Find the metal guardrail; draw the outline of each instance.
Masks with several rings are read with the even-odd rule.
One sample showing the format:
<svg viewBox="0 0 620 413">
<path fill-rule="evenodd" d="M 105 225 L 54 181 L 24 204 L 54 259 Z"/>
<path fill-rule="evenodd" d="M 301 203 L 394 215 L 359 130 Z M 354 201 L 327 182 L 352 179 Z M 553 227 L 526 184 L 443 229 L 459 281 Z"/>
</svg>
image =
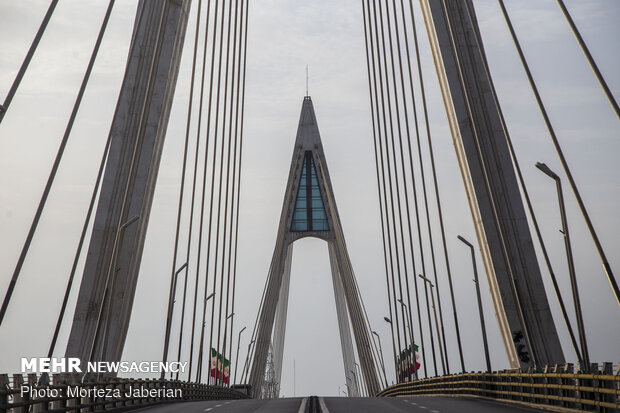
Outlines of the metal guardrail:
<svg viewBox="0 0 620 413">
<path fill-rule="evenodd" d="M 544 373 L 506 372 L 482 373 L 467 373 L 436 377 L 396 384 L 378 392 L 377 397 L 396 397 L 432 395 L 459 396 L 469 396 L 489 398 L 503 401 L 534 404 L 542 406 L 605 412 L 620 412 L 620 374 L 613 375 L 612 363 L 603 363 L 603 369 L 594 373 L 573 373 L 572 364 L 562 367 L 546 368 Z"/>
<path fill-rule="evenodd" d="M 130 410 L 138 407 L 160 403 L 199 400 L 239 399 L 250 398 L 246 394 L 230 388 L 180 381 L 114 378 L 98 381 L 81 382 L 81 375 L 65 374 L 53 375 L 49 384 L 42 384 L 47 380 L 30 373 L 26 379 L 20 374 L 15 374 L 10 381 L 8 374 L 0 374 L 0 413 L 53 412 L 75 412 L 120 411 Z"/>
</svg>

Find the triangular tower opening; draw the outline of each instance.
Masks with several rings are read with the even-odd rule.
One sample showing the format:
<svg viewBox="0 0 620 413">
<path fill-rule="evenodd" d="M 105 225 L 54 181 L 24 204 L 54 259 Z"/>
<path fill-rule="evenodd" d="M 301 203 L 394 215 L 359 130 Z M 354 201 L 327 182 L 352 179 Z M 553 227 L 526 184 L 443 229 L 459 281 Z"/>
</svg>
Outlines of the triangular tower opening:
<svg viewBox="0 0 620 413">
<path fill-rule="evenodd" d="M 325 209 L 321 193 L 318 182 L 312 151 L 305 151 L 298 190 L 290 230 L 294 232 L 323 231 L 329 231 L 329 226 Z"/>
</svg>

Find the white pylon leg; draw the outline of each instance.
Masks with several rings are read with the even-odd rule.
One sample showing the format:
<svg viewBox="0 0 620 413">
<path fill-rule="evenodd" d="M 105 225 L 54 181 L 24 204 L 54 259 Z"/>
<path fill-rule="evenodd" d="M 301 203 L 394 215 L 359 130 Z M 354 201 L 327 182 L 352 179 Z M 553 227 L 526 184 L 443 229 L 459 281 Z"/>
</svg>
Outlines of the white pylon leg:
<svg viewBox="0 0 620 413">
<path fill-rule="evenodd" d="M 275 379 L 279 390 L 281 381 L 284 345 L 287 318 L 287 314 L 289 293 L 291 268 L 292 260 L 293 244 L 290 244 L 287 248 L 283 274 L 278 303 L 276 310 L 275 322 L 273 334 L 273 346 L 272 355 L 274 363 Z"/>
<path fill-rule="evenodd" d="M 336 307 L 343 358 L 345 377 L 351 378 L 351 371 L 355 371 L 354 358 L 354 351 L 351 334 L 350 325 L 342 283 L 338 269 L 336 255 L 333 244 L 329 243 L 329 254 Z M 359 389 L 356 380 L 355 384 L 349 383 L 349 394 L 352 396 L 359 396 Z"/>
</svg>

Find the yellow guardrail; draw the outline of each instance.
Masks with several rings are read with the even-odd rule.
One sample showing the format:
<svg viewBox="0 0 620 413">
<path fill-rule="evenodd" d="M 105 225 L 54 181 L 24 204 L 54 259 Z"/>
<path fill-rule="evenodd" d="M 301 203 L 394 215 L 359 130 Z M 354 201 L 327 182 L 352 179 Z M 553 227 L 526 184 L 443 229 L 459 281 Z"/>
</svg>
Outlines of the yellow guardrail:
<svg viewBox="0 0 620 413">
<path fill-rule="evenodd" d="M 603 372 L 589 373 L 552 372 L 538 373 L 503 372 L 489 373 L 467 373 L 436 377 L 401 383 L 388 387 L 377 394 L 378 397 L 395 397 L 440 395 L 453 396 L 469 396 L 489 398 L 511 402 L 525 403 L 562 408 L 598 411 L 603 412 L 620 412 L 620 375 L 612 375 L 611 363 L 604 363 Z"/>
</svg>

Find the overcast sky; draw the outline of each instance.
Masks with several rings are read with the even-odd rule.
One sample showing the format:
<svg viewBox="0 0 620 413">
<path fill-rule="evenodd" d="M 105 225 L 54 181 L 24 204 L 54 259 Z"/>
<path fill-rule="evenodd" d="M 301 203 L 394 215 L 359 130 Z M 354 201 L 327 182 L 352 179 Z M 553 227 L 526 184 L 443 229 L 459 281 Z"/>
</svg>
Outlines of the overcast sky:
<svg viewBox="0 0 620 413">
<path fill-rule="evenodd" d="M 372 326 L 382 337 L 386 361 L 391 356 L 389 329 L 383 318 L 388 312 L 386 296 L 360 0 L 328 1 L 252 0 L 250 8 L 246 110 L 240 221 L 236 327 L 249 326 L 241 340 L 243 360 L 271 258 L 305 84 L 305 65 L 310 67 L 310 88 L 349 252 Z M 96 65 L 47 206 L 0 332 L 0 372 L 19 372 L 19 358 L 46 355 L 122 79 L 137 1 L 117 1 Z M 6 290 L 60 141 L 106 7 L 105 1 L 65 0 L 60 3 L 10 109 L 0 127 L 0 294 Z M 505 1 L 557 133 L 616 277 L 620 271 L 620 164 L 620 127 L 554 0 Z M 536 161 L 545 162 L 558 173 L 561 169 L 495 0 L 475 0 L 475 4 L 492 75 L 565 300 L 572 303 L 554 184 L 533 166 Z M 326 243 L 317 239 L 305 239 L 295 242 L 281 392 L 287 396 L 306 394 L 335 395 L 345 383 Z M 173 244 L 189 84 L 194 3 L 159 176 L 123 360 L 160 360 Z M 423 61 L 440 186 L 467 370 L 484 370 L 484 359 L 468 250 L 455 239 L 458 233 L 473 241 L 475 236 L 424 31 L 420 31 Z M 566 198 L 591 360 L 620 362 L 620 313 L 571 192 L 566 184 Z M 616 43 L 620 36 L 620 3 L 614 0 L 565 1 L 617 99 L 620 95 L 620 54 Z M 0 1 L 0 99 L 4 99 L 46 9 L 46 0 Z M 493 369 L 508 368 L 484 275 L 481 284 Z M 454 372 L 458 359 L 442 261 L 440 277 L 451 368 Z M 545 269 L 542 275 L 567 360 L 576 360 Z M 62 355 L 71 323 L 65 322 L 56 354 Z M 72 318 L 76 292 L 74 287 L 66 321 Z"/>
</svg>

